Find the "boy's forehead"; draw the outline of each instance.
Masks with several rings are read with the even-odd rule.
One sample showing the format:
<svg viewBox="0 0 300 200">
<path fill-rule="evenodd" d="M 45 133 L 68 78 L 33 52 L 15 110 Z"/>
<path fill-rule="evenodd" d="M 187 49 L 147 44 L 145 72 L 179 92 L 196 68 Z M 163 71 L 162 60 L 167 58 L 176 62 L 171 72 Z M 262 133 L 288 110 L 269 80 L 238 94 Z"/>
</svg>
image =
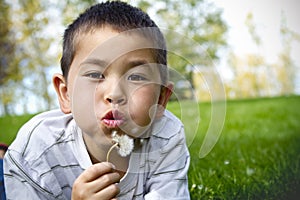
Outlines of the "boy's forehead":
<svg viewBox="0 0 300 200">
<path fill-rule="evenodd" d="M 140 50 L 150 49 L 154 49 L 159 48 L 153 44 L 156 44 L 141 34 L 141 30 L 134 30 L 123 32 L 118 32 L 108 28 L 101 28 L 86 34 L 85 34 L 79 38 L 78 50 L 84 50 L 86 58 L 89 57 L 100 57 L 104 60 L 114 60 L 124 55 L 128 55 L 131 52 L 136 52 Z M 148 51 L 148 56 L 153 58 L 153 51 Z"/>
</svg>

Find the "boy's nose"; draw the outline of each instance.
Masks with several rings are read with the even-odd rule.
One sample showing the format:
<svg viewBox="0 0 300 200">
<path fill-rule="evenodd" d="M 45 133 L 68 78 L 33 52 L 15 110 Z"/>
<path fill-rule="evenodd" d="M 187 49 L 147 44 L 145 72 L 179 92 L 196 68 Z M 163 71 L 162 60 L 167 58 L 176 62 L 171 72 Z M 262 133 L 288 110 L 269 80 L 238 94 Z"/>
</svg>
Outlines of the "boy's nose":
<svg viewBox="0 0 300 200">
<path fill-rule="evenodd" d="M 111 104 L 118 105 L 116 104 L 121 105 L 125 104 L 127 100 L 126 96 L 124 92 L 120 86 L 116 87 L 112 90 L 107 93 L 104 97 L 106 102 L 110 103 Z"/>
<path fill-rule="evenodd" d="M 105 101 L 110 104 L 119 105 L 121 105 L 126 104 L 127 100 L 126 89 L 124 84 L 121 78 L 118 77 L 114 79 L 112 78 L 107 80 L 105 88 L 106 88 L 104 96 L 104 101 Z"/>
<path fill-rule="evenodd" d="M 120 97 L 119 99 L 119 97 L 115 97 L 109 96 L 110 97 L 106 97 L 106 101 L 112 104 L 116 104 L 121 105 L 125 103 L 126 101 L 124 97 Z"/>
</svg>

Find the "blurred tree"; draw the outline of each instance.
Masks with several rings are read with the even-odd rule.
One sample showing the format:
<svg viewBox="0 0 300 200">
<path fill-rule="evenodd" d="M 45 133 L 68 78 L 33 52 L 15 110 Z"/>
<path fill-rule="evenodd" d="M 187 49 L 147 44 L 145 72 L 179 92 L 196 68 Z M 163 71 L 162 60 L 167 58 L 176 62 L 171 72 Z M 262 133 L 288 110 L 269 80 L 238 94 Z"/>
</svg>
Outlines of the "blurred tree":
<svg viewBox="0 0 300 200">
<path fill-rule="evenodd" d="M 25 77 L 23 83 L 24 87 L 28 90 L 25 90 L 29 93 L 24 95 L 35 95 L 42 98 L 37 102 L 42 109 L 50 109 L 52 103 L 52 99 L 49 94 L 48 87 L 50 83 L 47 72 L 48 68 L 55 63 L 55 57 L 50 56 L 49 50 L 52 42 L 53 42 L 54 38 L 49 37 L 46 29 L 49 24 L 49 17 L 47 11 L 47 3 L 43 3 L 42 1 L 28 0 L 20 0 L 19 2 L 20 8 L 15 12 L 19 14 L 19 23 L 17 27 L 18 31 L 20 34 L 18 42 L 19 48 L 23 49 L 20 53 L 22 61 L 18 67 L 21 67 Z"/>
<path fill-rule="evenodd" d="M 58 1 L 57 4 L 56 8 L 60 10 L 60 12 L 62 15 L 62 23 L 64 27 L 65 27 L 71 23 L 75 18 L 77 18 L 79 13 L 81 13 L 90 6 L 98 2 L 97 0 L 67 0 L 63 1 Z"/>
<path fill-rule="evenodd" d="M 296 75 L 295 70 L 295 65 L 291 56 L 292 48 L 292 42 L 296 41 L 300 42 L 300 35 L 288 28 L 285 16 L 283 15 L 282 14 L 281 20 L 281 24 L 280 31 L 282 40 L 283 48 L 282 52 L 279 55 L 279 63 L 275 66 L 277 69 L 277 77 L 280 83 L 280 91 L 282 95 L 288 95 L 293 93 L 294 91 L 294 82 L 296 77 L 294 76 Z"/>
<path fill-rule="evenodd" d="M 29 108 L 29 103 L 33 103 L 37 107 L 41 107 L 44 109 L 50 108 L 52 101 L 48 91 L 49 80 L 47 77 L 47 69 L 53 64 L 54 58 L 49 56 L 48 52 L 52 39 L 47 37 L 46 28 L 48 24 L 48 20 L 46 10 L 46 5 L 34 0 L 24 0 L 16 2 L 10 2 L 5 5 L 9 5 L 10 14 L 13 18 L 7 18 L 6 23 L 11 23 L 7 32 L 7 37 L 2 38 L 8 43 L 14 43 L 13 48 L 1 48 L 11 56 L 9 61 L 6 59 L 8 63 L 8 70 L 6 72 L 4 82 L 0 82 L 3 89 L 1 94 L 4 98 L 1 99 L 4 106 L 11 109 L 4 109 L 4 114 L 14 113 L 18 110 L 22 110 L 26 112 Z M 32 96 L 39 97 L 36 102 L 30 102 L 30 97 Z M 1 8 L 1 14 L 5 13 Z M 17 109 L 16 106 L 20 106 Z"/>
<path fill-rule="evenodd" d="M 258 67 L 264 66 L 265 64 L 264 59 L 260 54 L 259 49 L 261 45 L 261 39 L 257 32 L 257 28 L 254 22 L 253 15 L 250 11 L 247 16 L 245 22 L 245 23 L 252 38 L 252 39 L 256 45 L 258 50 L 257 53 L 247 55 L 246 65 L 248 69 L 245 74 L 242 74 L 247 77 L 245 79 L 243 78 L 239 80 L 242 81 L 244 80 L 244 85 L 246 85 L 249 87 L 245 87 L 249 90 L 247 91 L 241 91 L 245 94 L 242 96 L 247 96 L 247 93 L 251 97 L 255 97 L 260 95 L 260 88 L 263 86 L 259 84 L 259 78 L 258 74 L 259 72 Z M 265 84 L 267 83 L 262 83 Z"/>
<path fill-rule="evenodd" d="M 10 104 L 13 100 L 13 94 L 15 85 L 14 83 L 21 80 L 21 75 L 17 64 L 15 60 L 15 41 L 14 35 L 11 30 L 12 24 L 10 17 L 10 8 L 8 4 L 4 0 L 0 0 L 0 28 L 1 26 L 0 33 L 0 56 L 1 54 L 0 61 L 0 96 L 2 104 L 1 112 L 5 114 L 11 114 Z"/>
<path fill-rule="evenodd" d="M 252 38 L 256 45 L 259 46 L 261 45 L 261 39 L 259 35 L 257 33 L 257 29 L 255 24 L 253 20 L 255 19 L 253 19 L 253 15 L 251 12 L 247 15 L 245 23 Z"/>
<path fill-rule="evenodd" d="M 255 25 L 252 13 L 248 13 L 245 23 L 252 38 L 257 47 L 257 52 L 248 55 L 244 58 L 240 58 L 232 52 L 229 57 L 229 65 L 232 69 L 234 76 L 233 83 L 227 86 L 228 93 L 233 94 L 232 96 L 239 98 L 255 97 L 259 96 L 278 95 L 288 95 L 294 93 L 295 71 L 295 66 L 292 57 L 292 42 L 296 41 L 300 41 L 300 35 L 288 28 L 285 18 L 283 16 L 282 18 L 280 30 L 282 40 L 283 48 L 278 57 L 278 62 L 270 64 L 266 62 L 260 51 L 262 41 L 257 31 L 256 25 Z"/>
<path fill-rule="evenodd" d="M 50 70 L 59 65 L 60 50 L 58 50 L 62 40 L 63 29 L 90 5 L 97 2 L 96 0 L 69 0 L 63 1 L 55 0 L 51 1 L 41 0 L 17 0 L 12 2 L 1 0 L 1 54 L 6 56 L 1 57 L 1 71 L 0 75 L 1 99 L 3 106 L 2 113 L 13 113 L 17 110 L 16 105 L 23 105 L 22 112 L 28 112 L 33 103 L 37 110 L 46 110 L 51 108 L 56 100 L 50 94 L 49 87 L 51 80 Z M 169 65 L 191 80 L 191 76 L 192 70 L 187 70 L 187 66 L 191 66 L 200 64 L 206 66 L 212 66 L 212 62 L 218 59 L 218 50 L 222 47 L 226 46 L 225 35 L 227 28 L 221 17 L 222 10 L 216 8 L 213 4 L 203 0 L 188 0 L 184 1 L 170 0 L 160 0 L 153 2 L 143 0 L 139 0 L 134 2 L 130 2 L 143 8 L 158 23 L 160 27 L 164 27 L 170 51 L 169 61 Z"/>
<path fill-rule="evenodd" d="M 173 0 L 158 0 L 154 3 L 144 0 L 138 0 L 137 5 L 150 14 L 161 28 L 163 28 L 168 43 L 169 56 L 168 63 L 169 61 L 169 66 L 181 73 L 193 84 L 192 77 L 193 70 L 189 69 L 192 65 L 212 67 L 214 62 L 218 60 L 219 56 L 218 54 L 221 49 L 227 45 L 225 37 L 225 34 L 227 30 L 227 26 L 221 16 L 222 10 L 217 8 L 214 4 L 205 0 L 187 0 L 183 1 Z"/>
</svg>

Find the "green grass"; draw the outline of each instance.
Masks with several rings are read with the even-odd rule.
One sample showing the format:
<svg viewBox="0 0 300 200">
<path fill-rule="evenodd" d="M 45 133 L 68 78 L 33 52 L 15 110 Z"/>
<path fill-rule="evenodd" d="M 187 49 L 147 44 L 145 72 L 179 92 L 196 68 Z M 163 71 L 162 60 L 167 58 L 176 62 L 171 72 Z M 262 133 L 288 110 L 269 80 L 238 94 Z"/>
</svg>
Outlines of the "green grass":
<svg viewBox="0 0 300 200">
<path fill-rule="evenodd" d="M 211 105 L 208 103 L 199 103 L 201 122 L 199 128 L 195 125 L 197 110 L 197 104 L 189 102 L 182 102 L 180 106 L 175 102 L 170 103 L 168 107 L 172 111 L 179 116 L 183 115 L 185 124 L 189 148 L 191 155 L 191 164 L 189 172 L 189 186 L 192 199 L 287 199 L 295 199 L 296 195 L 300 196 L 300 97 L 283 97 L 279 98 L 231 101 L 227 101 L 226 116 L 225 123 L 218 141 L 212 150 L 206 157 L 202 158 L 198 156 L 202 142 L 205 134 L 208 129 L 211 118 Z M 0 123 L 1 131 L 0 140 L 9 143 L 12 141 L 18 128 L 32 116 L 28 115 L 19 117 L 10 117 L 0 118 Z"/>
<path fill-rule="evenodd" d="M 296 195 L 300 196 L 300 97 L 291 97 L 285 98 L 278 98 L 253 100 L 233 101 L 227 102 L 227 112 L 224 127 L 219 140 L 211 152 L 205 158 L 199 158 L 199 151 L 211 117 L 210 112 L 211 104 L 200 104 L 201 125 L 198 130 L 197 135 L 189 147 L 191 155 L 191 165 L 189 173 L 189 185 L 192 199 L 295 199 Z M 180 116 L 180 109 L 172 104 L 170 107 Z M 187 120 L 186 127 L 193 127 L 193 122 L 189 123 Z"/>
<path fill-rule="evenodd" d="M 9 144 L 13 141 L 20 127 L 34 115 L 23 115 L 21 116 L 10 116 L 0 117 L 0 125 L 1 129 L 0 138 L 0 142 L 5 142 L 3 143 Z"/>
</svg>

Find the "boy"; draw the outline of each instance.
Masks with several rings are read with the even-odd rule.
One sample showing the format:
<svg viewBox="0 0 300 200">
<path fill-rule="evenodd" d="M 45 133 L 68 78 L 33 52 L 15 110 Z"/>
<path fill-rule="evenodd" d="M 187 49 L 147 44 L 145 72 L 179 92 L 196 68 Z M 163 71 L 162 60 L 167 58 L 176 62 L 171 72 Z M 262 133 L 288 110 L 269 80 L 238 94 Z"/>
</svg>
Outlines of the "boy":
<svg viewBox="0 0 300 200">
<path fill-rule="evenodd" d="M 61 64 L 63 74 L 54 74 L 53 81 L 57 93 L 61 109 L 40 114 L 22 127 L 16 139 L 11 146 L 5 158 L 5 182 L 7 190 L 8 199 L 152 199 L 189 199 L 187 180 L 187 172 L 189 165 L 189 155 L 185 142 L 183 126 L 181 122 L 169 112 L 165 110 L 166 105 L 171 94 L 172 86 L 167 80 L 166 51 L 164 38 L 154 22 L 144 12 L 125 3 L 119 2 L 107 2 L 93 6 L 75 20 L 65 31 Z M 120 156 L 117 148 L 110 151 L 114 141 L 113 133 L 120 137 L 129 136 L 129 141 L 134 140 L 134 148 L 130 155 Z"/>
</svg>

